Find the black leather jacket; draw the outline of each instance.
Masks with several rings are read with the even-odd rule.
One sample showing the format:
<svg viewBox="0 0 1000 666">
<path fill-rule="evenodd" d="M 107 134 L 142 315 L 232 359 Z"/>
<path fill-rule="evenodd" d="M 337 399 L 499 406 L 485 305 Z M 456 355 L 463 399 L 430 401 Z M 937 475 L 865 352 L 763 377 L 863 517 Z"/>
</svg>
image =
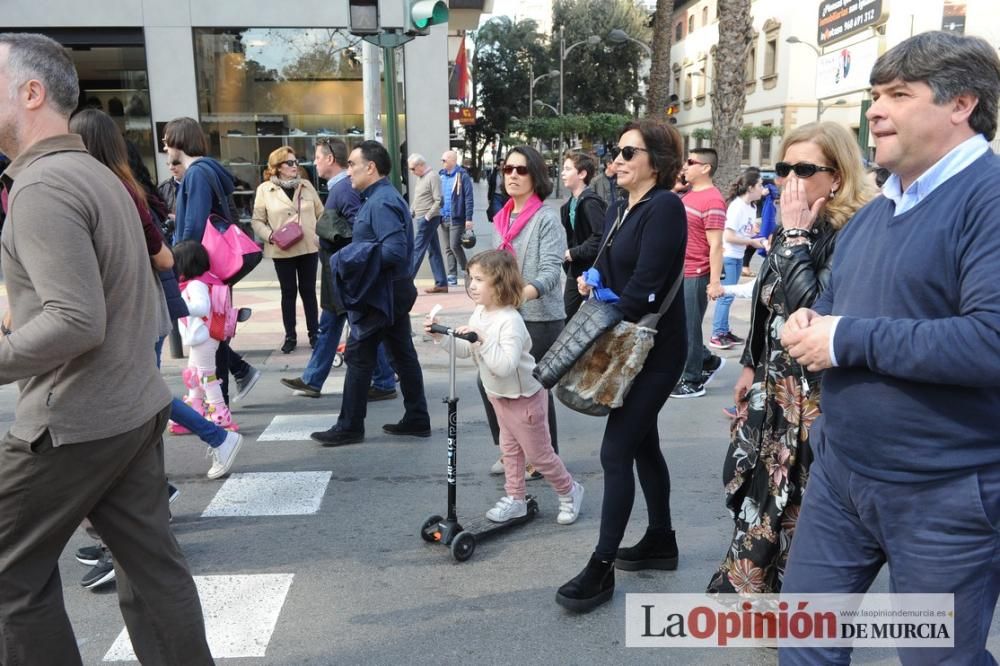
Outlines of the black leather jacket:
<svg viewBox="0 0 1000 666">
<path fill-rule="evenodd" d="M 760 288 L 770 276 L 770 272 L 778 271 L 783 287 L 782 292 L 786 298 L 785 309 L 789 315 L 800 308 L 809 307 L 816 301 L 821 292 L 829 286 L 832 257 L 834 252 L 837 232 L 827 220 L 819 220 L 810 232 L 812 248 L 804 244 L 789 246 L 784 245 L 783 229 L 779 228 L 775 233 L 773 246 L 759 274 L 753 291 L 750 330 L 740 362 L 745 367 L 756 367 L 761 361 L 769 326 L 770 312 L 760 299 Z"/>
</svg>

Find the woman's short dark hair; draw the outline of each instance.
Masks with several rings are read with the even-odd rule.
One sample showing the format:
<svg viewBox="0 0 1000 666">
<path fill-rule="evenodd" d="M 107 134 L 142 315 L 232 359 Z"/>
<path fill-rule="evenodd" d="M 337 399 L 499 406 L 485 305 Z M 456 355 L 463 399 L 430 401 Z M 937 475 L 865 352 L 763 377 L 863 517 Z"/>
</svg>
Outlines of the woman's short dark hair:
<svg viewBox="0 0 1000 666">
<path fill-rule="evenodd" d="M 885 85 L 897 79 L 908 82 L 923 82 L 933 90 L 935 104 L 942 105 L 963 94 L 972 94 L 979 100 L 969 119 L 970 127 L 992 141 L 997 131 L 998 103 L 1000 96 L 1000 61 L 994 48 L 982 38 L 958 35 L 944 31 L 930 31 L 913 36 L 898 44 L 878 58 L 870 74 L 870 84 Z"/>
<path fill-rule="evenodd" d="M 683 141 L 678 131 L 671 125 L 651 119 L 643 119 L 629 122 L 622 128 L 619 137 L 628 131 L 635 130 L 639 132 L 642 137 L 653 169 L 657 174 L 657 186 L 669 189 L 674 186 L 683 161 Z"/>
<path fill-rule="evenodd" d="M 520 145 L 510 149 L 506 156 L 505 161 L 509 161 L 510 155 L 516 153 L 522 155 L 525 159 L 526 163 L 533 186 L 534 192 L 543 202 L 552 193 L 553 189 L 552 183 L 548 175 L 548 169 L 543 157 L 537 150 L 530 146 L 526 145 Z"/>
<path fill-rule="evenodd" d="M 208 252 L 200 242 L 195 240 L 184 240 L 173 247 L 174 262 L 177 273 L 185 280 L 195 279 L 209 271 L 210 263 Z"/>
<path fill-rule="evenodd" d="M 207 144 L 204 133 L 196 120 L 189 117 L 180 117 L 169 121 L 165 127 L 163 139 L 167 147 L 184 152 L 187 156 L 194 157 L 205 156 L 208 152 Z"/>
<path fill-rule="evenodd" d="M 378 174 L 384 176 L 390 173 L 392 164 L 390 156 L 386 148 L 379 142 L 372 140 L 367 140 L 360 143 L 357 147 L 366 161 L 374 163 Z"/>
</svg>

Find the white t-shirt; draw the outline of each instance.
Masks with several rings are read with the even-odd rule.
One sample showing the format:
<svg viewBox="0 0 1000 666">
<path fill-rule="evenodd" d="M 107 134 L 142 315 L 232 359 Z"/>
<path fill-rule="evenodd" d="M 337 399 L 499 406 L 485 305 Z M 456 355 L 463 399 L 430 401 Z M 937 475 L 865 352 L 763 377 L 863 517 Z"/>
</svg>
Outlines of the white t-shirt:
<svg viewBox="0 0 1000 666">
<path fill-rule="evenodd" d="M 753 228 L 756 218 L 756 211 L 753 205 L 746 203 L 742 198 L 738 197 L 728 205 L 725 227 L 739 235 L 746 238 L 752 238 L 754 234 Z M 723 240 L 724 258 L 742 258 L 746 249 L 746 245 L 730 243 Z"/>
</svg>

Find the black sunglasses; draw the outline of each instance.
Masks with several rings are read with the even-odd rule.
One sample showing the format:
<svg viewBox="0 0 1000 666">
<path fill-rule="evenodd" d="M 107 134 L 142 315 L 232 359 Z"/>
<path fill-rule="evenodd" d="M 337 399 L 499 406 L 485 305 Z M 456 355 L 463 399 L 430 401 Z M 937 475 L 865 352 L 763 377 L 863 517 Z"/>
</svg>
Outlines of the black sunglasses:
<svg viewBox="0 0 1000 666">
<path fill-rule="evenodd" d="M 529 174 L 529 170 L 527 166 L 519 165 L 516 166 L 512 165 L 505 165 L 502 170 L 505 175 L 509 175 L 516 171 L 518 175 L 525 176 Z"/>
<path fill-rule="evenodd" d="M 294 167 L 299 165 L 298 161 L 294 159 L 290 159 L 288 160 L 283 161 L 279 164 L 282 164 L 289 167 Z"/>
<path fill-rule="evenodd" d="M 631 161 L 634 157 L 637 151 L 650 152 L 646 149 L 632 146 L 625 146 L 620 148 L 614 145 L 610 150 L 613 159 L 617 159 L 620 153 L 625 161 Z"/>
<path fill-rule="evenodd" d="M 810 178 L 818 172 L 826 172 L 833 173 L 837 170 L 831 167 L 821 166 L 806 162 L 801 162 L 794 164 L 790 164 L 786 162 L 778 162 L 775 166 L 775 171 L 778 176 L 784 178 L 794 171 L 795 175 L 800 178 Z"/>
</svg>

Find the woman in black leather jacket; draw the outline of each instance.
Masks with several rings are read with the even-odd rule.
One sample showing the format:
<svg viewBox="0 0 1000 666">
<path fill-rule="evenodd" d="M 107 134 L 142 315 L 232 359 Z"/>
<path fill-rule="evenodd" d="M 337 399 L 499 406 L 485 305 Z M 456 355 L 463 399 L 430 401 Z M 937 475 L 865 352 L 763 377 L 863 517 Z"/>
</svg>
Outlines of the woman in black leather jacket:
<svg viewBox="0 0 1000 666">
<path fill-rule="evenodd" d="M 753 290 L 751 328 L 741 360 L 744 369 L 733 391 L 738 411 L 723 469 L 726 503 L 736 522 L 733 538 L 722 564 L 708 585 L 709 593 L 779 593 L 786 561 L 812 459 L 807 430 L 819 412 L 820 376 L 802 369 L 781 346 L 779 337 L 786 317 L 799 308 L 811 306 L 829 282 L 830 265 L 838 233 L 869 197 L 857 145 L 849 132 L 835 123 L 808 124 L 792 131 L 784 141 L 781 160 L 775 165 L 782 191 L 781 204 L 782 222 Z"/>
</svg>

